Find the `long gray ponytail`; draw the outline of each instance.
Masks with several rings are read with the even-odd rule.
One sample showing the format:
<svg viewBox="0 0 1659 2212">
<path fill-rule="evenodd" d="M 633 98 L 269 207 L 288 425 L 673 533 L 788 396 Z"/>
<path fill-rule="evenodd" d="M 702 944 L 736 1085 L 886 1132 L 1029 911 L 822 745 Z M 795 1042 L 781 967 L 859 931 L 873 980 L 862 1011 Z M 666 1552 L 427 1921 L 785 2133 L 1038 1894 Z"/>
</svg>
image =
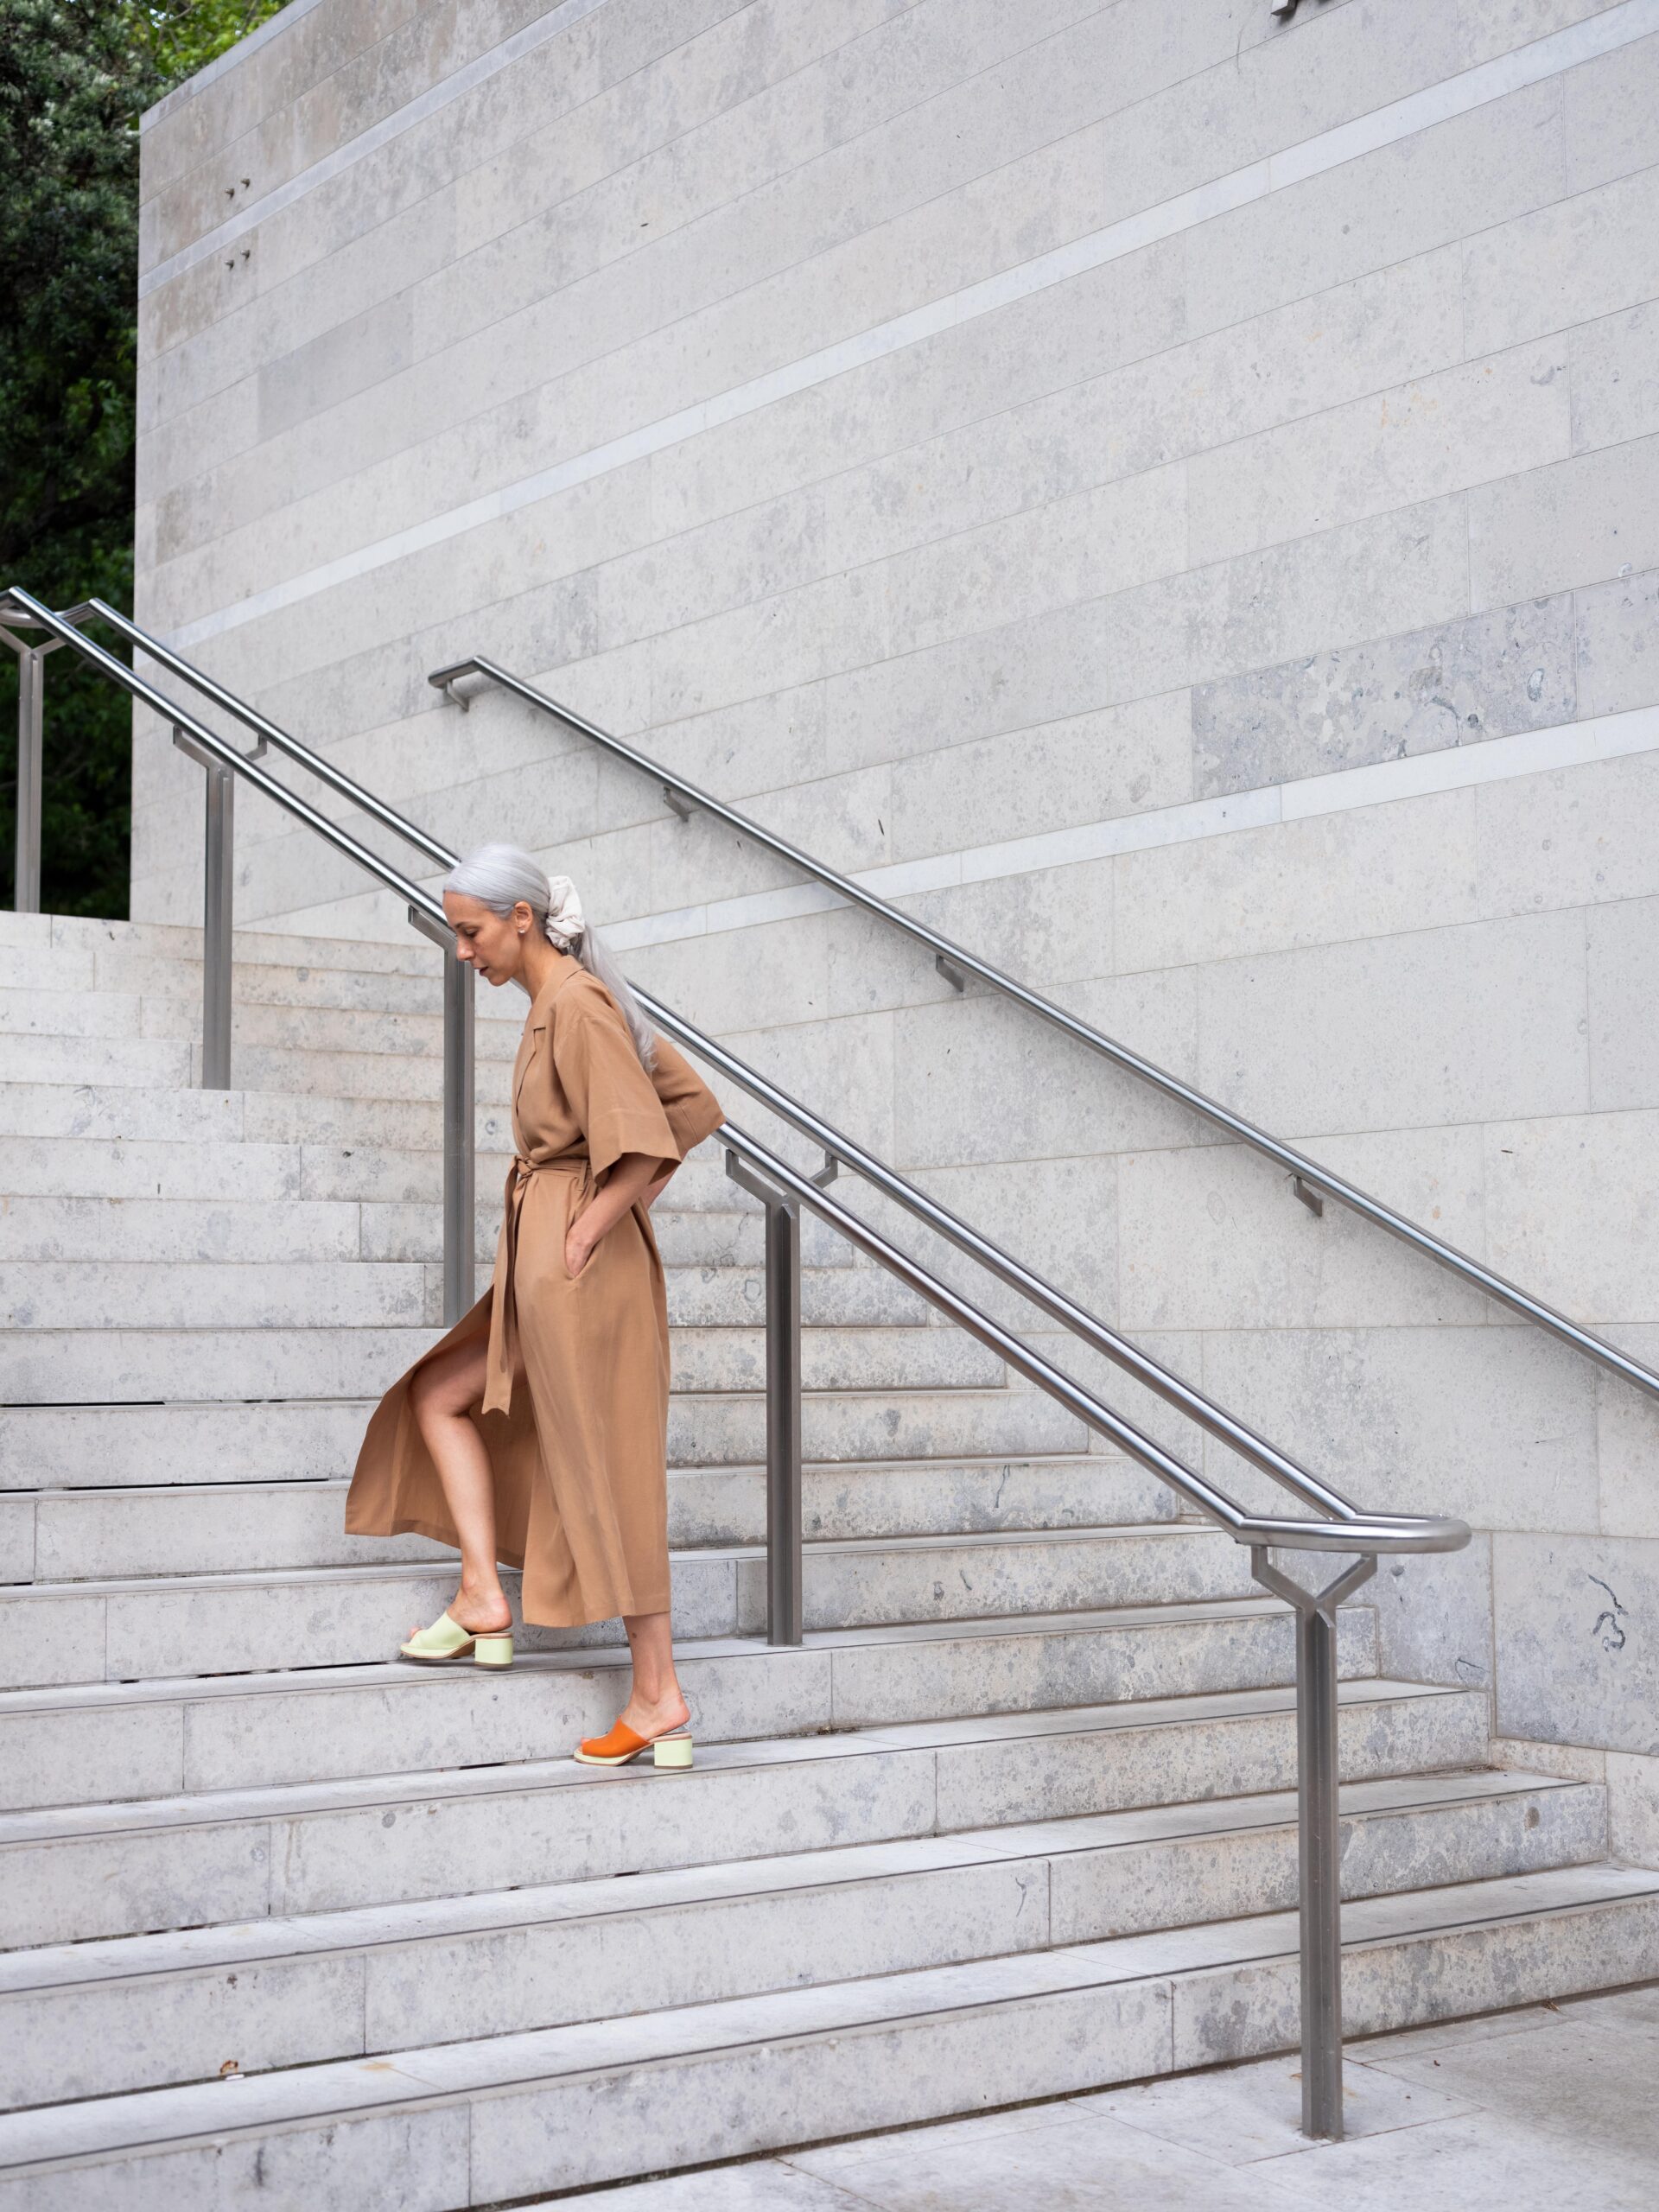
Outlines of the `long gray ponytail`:
<svg viewBox="0 0 1659 2212">
<path fill-rule="evenodd" d="M 529 906 L 536 923 L 552 944 L 577 959 L 612 995 L 626 1020 L 642 1064 L 648 1071 L 654 1066 L 656 1036 L 597 929 L 585 919 L 575 887 L 566 876 L 550 879 L 530 853 L 505 842 L 485 844 L 457 864 L 443 880 L 442 890 L 473 898 L 505 919 L 520 901 Z"/>
</svg>

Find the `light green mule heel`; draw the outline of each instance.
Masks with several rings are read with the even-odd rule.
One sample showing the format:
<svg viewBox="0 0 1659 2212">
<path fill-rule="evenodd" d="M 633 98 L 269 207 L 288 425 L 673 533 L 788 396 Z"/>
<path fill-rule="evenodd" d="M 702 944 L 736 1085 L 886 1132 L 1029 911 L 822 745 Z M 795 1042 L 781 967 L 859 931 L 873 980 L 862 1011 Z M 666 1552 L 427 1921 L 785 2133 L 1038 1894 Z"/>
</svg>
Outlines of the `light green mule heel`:
<svg viewBox="0 0 1659 2212">
<path fill-rule="evenodd" d="M 400 1656 L 419 1664 L 449 1664 L 467 1659 L 480 1666 L 504 1669 L 511 1665 L 514 1653 L 512 1630 L 475 1635 L 454 1619 L 446 1610 L 436 1621 L 400 1646 Z"/>
</svg>

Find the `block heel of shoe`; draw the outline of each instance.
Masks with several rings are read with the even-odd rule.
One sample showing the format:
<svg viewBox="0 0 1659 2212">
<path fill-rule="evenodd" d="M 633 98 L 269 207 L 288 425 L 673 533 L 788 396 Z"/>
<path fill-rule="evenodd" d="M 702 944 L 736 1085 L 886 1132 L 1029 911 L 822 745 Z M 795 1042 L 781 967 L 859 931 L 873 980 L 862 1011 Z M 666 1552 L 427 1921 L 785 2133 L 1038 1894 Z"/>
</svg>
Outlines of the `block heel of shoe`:
<svg viewBox="0 0 1659 2212">
<path fill-rule="evenodd" d="M 693 1764 L 693 1742 L 689 1732 L 675 1731 L 656 1738 L 642 1738 L 620 1720 L 606 1736 L 582 1739 L 573 1755 L 576 1762 L 594 1767 L 620 1768 L 642 1758 L 648 1749 L 652 1753 L 653 1764 L 658 1768 L 685 1770 Z"/>
<path fill-rule="evenodd" d="M 474 1639 L 473 1652 L 474 1663 L 480 1667 L 503 1670 L 512 1663 L 514 1649 L 512 1635 L 508 1634 L 480 1635 Z"/>
</svg>

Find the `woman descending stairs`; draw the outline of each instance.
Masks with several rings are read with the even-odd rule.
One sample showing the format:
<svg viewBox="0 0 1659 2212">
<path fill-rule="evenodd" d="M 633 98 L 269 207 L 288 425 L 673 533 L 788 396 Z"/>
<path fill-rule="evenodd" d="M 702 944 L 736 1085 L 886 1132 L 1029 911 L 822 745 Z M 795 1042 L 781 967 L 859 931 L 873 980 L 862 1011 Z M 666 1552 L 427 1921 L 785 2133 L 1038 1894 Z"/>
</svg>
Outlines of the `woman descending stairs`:
<svg viewBox="0 0 1659 2212">
<path fill-rule="evenodd" d="M 422 950 L 270 937 L 238 940 L 237 1091 L 190 1089 L 200 973 L 194 931 L 13 916 L 0 920 L 0 1303 L 8 1335 L 0 1432 L 0 2212 L 107 2204 L 442 2212 L 1285 2049 L 1298 2021 L 1292 1617 L 1249 1582 L 1246 1556 L 887 1276 L 810 1221 L 803 1238 L 807 1638 L 798 1650 L 765 1643 L 761 1217 L 705 1147 L 653 1211 L 673 1322 L 671 1506 L 676 1636 L 698 1740 L 691 1772 L 583 1768 L 568 1746 L 612 1719 L 626 1658 L 615 1626 L 524 1635 L 510 1672 L 422 1670 L 387 1656 L 454 1589 L 436 1546 L 345 1536 L 343 1493 L 369 1404 L 439 1333 L 438 988 Z M 1341 1618 L 1347 2028 L 1356 2034 L 1659 1975 L 1659 1877 L 1608 1864 L 1601 1788 L 1493 1768 L 1484 1694 L 1379 1675 L 1373 1614 L 1361 1601 Z M 518 1027 L 512 1007 L 480 1021 L 480 1149 L 505 1154 L 505 1082 Z"/>
</svg>

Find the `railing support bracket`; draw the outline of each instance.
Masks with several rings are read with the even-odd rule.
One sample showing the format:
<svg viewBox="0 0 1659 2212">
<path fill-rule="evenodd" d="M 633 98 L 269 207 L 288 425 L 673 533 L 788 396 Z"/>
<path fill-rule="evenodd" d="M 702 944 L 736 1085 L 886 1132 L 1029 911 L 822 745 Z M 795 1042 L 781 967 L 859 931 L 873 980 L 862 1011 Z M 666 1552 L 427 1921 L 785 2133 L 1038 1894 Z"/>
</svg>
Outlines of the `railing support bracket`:
<svg viewBox="0 0 1659 2212">
<path fill-rule="evenodd" d="M 1325 1203 L 1323 1197 L 1315 1190 L 1307 1185 L 1300 1175 L 1294 1175 L 1292 1180 L 1293 1193 L 1317 1219 L 1323 1217 Z"/>
<path fill-rule="evenodd" d="M 965 993 L 967 980 L 963 971 L 942 952 L 935 956 L 935 967 L 939 975 L 959 994 Z"/>
</svg>

